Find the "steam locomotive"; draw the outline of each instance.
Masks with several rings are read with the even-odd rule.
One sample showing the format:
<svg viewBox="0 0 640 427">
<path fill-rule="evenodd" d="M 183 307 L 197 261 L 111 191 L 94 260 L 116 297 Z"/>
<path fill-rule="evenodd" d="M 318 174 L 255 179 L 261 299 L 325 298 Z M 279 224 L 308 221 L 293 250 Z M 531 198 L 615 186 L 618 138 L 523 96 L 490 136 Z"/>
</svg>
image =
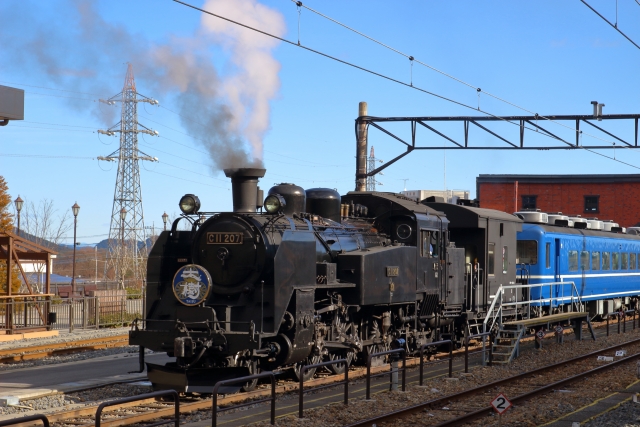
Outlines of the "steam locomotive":
<svg viewBox="0 0 640 427">
<path fill-rule="evenodd" d="M 499 286 L 516 283 L 515 250 L 516 233 L 522 229 L 522 221 L 513 215 L 485 209 L 439 203 L 419 203 L 398 194 L 377 192 L 351 192 L 341 197 L 335 190 L 320 188 L 305 190 L 293 184 L 279 184 L 269 190 L 264 202 L 257 182 L 267 171 L 255 168 L 225 169 L 232 182 L 233 212 L 201 213 L 198 197 L 188 194 L 179 201 L 183 214 L 160 236 L 149 254 L 145 319 L 136 323 L 130 333 L 130 343 L 168 354 L 176 360 L 165 365 L 147 363 L 148 376 L 155 389 L 210 393 L 216 381 L 250 375 L 261 370 L 288 370 L 298 379 L 303 365 L 341 359 L 348 362 L 329 365 L 333 372 L 340 373 L 369 354 L 392 347 L 403 347 L 411 354 L 423 344 L 443 339 L 460 340 L 466 329 L 484 319 L 486 309 Z M 178 229 L 179 221 L 191 221 L 190 231 Z M 255 386 L 255 382 L 242 385 L 245 390 Z M 304 376 L 311 377 L 315 370 L 305 370 Z"/>
</svg>

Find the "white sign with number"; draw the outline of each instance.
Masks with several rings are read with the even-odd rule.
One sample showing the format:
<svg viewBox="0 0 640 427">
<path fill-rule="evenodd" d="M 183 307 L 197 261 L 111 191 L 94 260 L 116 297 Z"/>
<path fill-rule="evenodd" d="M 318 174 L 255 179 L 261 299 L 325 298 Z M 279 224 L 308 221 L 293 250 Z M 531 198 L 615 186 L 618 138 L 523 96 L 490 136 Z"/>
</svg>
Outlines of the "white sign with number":
<svg viewBox="0 0 640 427">
<path fill-rule="evenodd" d="M 509 409 L 512 405 L 510 401 L 501 393 L 499 395 L 494 398 L 491 402 L 491 405 L 498 414 L 502 414 Z"/>
<path fill-rule="evenodd" d="M 626 356 L 627 352 L 626 350 L 618 350 L 617 352 L 616 350 L 615 356 L 617 357 L 621 357 Z"/>
</svg>

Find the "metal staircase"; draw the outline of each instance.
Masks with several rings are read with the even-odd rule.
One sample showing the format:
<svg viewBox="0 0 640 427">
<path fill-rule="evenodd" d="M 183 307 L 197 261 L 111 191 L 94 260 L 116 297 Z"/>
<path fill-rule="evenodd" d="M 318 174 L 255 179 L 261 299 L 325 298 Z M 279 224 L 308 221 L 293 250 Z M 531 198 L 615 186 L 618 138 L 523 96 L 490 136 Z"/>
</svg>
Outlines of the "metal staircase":
<svg viewBox="0 0 640 427">
<path fill-rule="evenodd" d="M 531 307 L 537 308 L 546 306 L 555 307 L 563 307 L 572 312 L 580 312 L 583 308 L 581 298 L 574 282 L 554 282 L 541 284 L 521 284 L 501 286 L 497 291 L 483 323 L 483 332 L 496 331 L 492 346 L 493 363 L 508 364 L 519 355 L 519 341 L 526 334 L 527 326 L 512 321 L 507 323 L 502 318 L 513 319 L 519 312 L 520 320 L 532 319 L 532 314 L 537 310 L 531 310 Z M 516 301 L 504 301 L 505 290 L 515 290 Z M 540 288 L 539 297 L 533 301 L 530 297 L 532 288 Z M 548 288 L 548 295 L 541 290 Z M 545 318 L 550 320 L 555 316 L 546 316 Z M 518 300 L 519 295 L 524 296 L 523 300 Z"/>
<path fill-rule="evenodd" d="M 520 325 L 512 325 L 502 324 L 493 341 L 492 350 L 492 363 L 499 364 L 508 364 L 515 358 L 519 356 L 519 344 L 520 340 L 524 334 L 526 328 Z"/>
</svg>

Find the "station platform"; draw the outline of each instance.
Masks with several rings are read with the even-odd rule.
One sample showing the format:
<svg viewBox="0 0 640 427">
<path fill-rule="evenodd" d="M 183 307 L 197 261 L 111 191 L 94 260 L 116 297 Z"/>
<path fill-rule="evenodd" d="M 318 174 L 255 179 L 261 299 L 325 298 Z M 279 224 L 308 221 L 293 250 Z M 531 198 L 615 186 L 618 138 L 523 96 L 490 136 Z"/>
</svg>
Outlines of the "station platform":
<svg viewBox="0 0 640 427">
<path fill-rule="evenodd" d="M 593 340 L 597 339 L 590 321 L 590 317 L 588 312 L 567 312 L 539 317 L 505 322 L 501 324 L 492 344 L 492 359 L 493 363 L 504 364 L 509 364 L 515 358 L 519 356 L 519 348 L 520 340 L 525 337 L 530 336 L 529 330 L 534 329 L 536 338 L 536 348 L 541 348 L 543 339 L 547 332 L 554 332 L 558 338 L 558 342 L 562 343 L 564 339 L 564 330 L 570 328 L 573 330 L 576 340 L 583 340 L 583 323 L 587 324 Z"/>
<path fill-rule="evenodd" d="M 590 317 L 588 312 L 566 312 L 539 317 L 506 322 L 502 323 L 506 329 L 513 328 L 532 328 L 537 330 L 542 329 L 549 331 L 554 330 L 558 326 L 565 328 L 572 328 L 578 340 L 582 340 L 582 325 L 584 321 L 587 324 L 592 337 L 595 341 L 595 334 L 590 321 Z"/>
</svg>

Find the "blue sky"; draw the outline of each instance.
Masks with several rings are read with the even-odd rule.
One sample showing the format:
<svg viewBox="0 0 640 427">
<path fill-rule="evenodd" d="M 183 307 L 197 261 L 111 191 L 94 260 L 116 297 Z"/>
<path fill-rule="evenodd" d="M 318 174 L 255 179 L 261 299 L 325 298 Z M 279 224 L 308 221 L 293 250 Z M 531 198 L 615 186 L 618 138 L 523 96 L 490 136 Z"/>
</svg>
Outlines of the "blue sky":
<svg viewBox="0 0 640 427">
<path fill-rule="evenodd" d="M 211 69 L 217 79 L 198 83 L 216 93 L 216 85 L 231 81 L 240 73 L 231 40 L 248 29 L 217 37 L 203 30 L 202 13 L 168 0 L 97 1 L 93 10 L 82 9 L 80 2 L 62 0 L 55 2 L 4 1 L 0 6 L 0 33 L 4 45 L 0 58 L 0 84 L 25 89 L 25 120 L 0 128 L 0 174 L 7 180 L 11 194 L 36 203 L 44 198 L 52 199 L 61 214 L 77 201 L 81 208 L 77 228 L 80 242 L 96 242 L 107 237 L 114 192 L 116 165 L 97 161 L 95 157 L 109 154 L 118 148 L 118 139 L 95 133 L 117 122 L 120 107 L 101 104 L 96 99 L 110 97 L 121 90 L 128 61 L 133 64 L 138 92 L 159 100 L 161 107 L 139 105 L 139 122 L 159 132 L 161 137 L 140 137 L 140 149 L 161 161 L 141 164 L 142 193 L 146 226 L 162 227 L 161 213 L 177 214 L 179 198 L 186 193 L 198 194 L 206 211 L 222 211 L 231 209 L 230 185 L 198 138 L 214 130 L 201 127 L 198 137 L 188 119 L 173 112 L 185 112 L 177 78 L 169 84 L 160 82 L 168 73 L 148 56 L 165 46 L 175 49 L 174 59 L 197 51 L 200 70 Z M 638 112 L 640 51 L 579 1 L 493 2 L 464 1 L 446 2 L 318 1 L 308 0 L 304 4 L 455 77 L 541 115 L 554 114 L 590 114 L 592 99 L 605 104 L 605 114 Z M 293 182 L 304 187 L 332 187 L 343 193 L 354 189 L 355 121 L 359 101 L 368 101 L 370 116 L 401 116 L 481 115 L 470 110 L 366 73 L 284 43 L 274 43 L 264 50 L 279 68 L 267 96 L 268 122 L 261 136 L 266 174 L 260 185 L 266 189 L 278 182 Z M 408 189 L 444 189 L 468 189 L 475 195 L 475 176 L 490 173 L 558 174 L 640 173 L 638 169 L 583 151 L 448 151 L 414 152 L 383 172 L 381 191 L 401 191 L 406 178 Z M 297 41 L 299 15 L 301 44 L 408 83 L 411 69 L 407 59 L 303 9 L 301 15 L 291 0 L 264 0 L 258 3 L 270 9 L 271 20 L 246 16 L 247 22 L 257 21 L 266 32 L 280 32 L 286 39 Z M 412 84 L 471 106 L 478 106 L 477 91 L 414 63 Z M 633 0 L 618 0 L 618 27 L 640 45 L 640 5 Z M 379 159 L 389 160 L 403 151 L 400 144 L 372 129 L 369 137 Z M 480 108 L 500 116 L 529 113 L 481 94 Z M 251 152 L 246 129 L 253 115 L 250 89 L 239 98 L 249 104 L 238 139 Z M 616 1 L 592 0 L 590 4 L 614 23 L 616 19 Z M 640 168 L 640 152 L 615 150 L 615 157 Z M 472 142 L 498 144 L 490 136 L 471 131 Z M 222 93 L 210 104 L 224 109 L 230 102 Z M 423 143 L 442 146 L 443 141 L 422 132 Z M 516 140 L 519 131 L 503 126 L 495 129 Z M 607 127 L 631 140 L 634 129 Z M 572 139 L 569 131 L 550 123 L 549 130 Z M 200 8 L 226 2 L 191 1 Z M 253 35 L 244 44 L 266 42 Z M 254 81 L 259 83 L 262 70 L 253 69 Z M 584 144 L 603 142 L 584 135 Z M 444 128 L 460 138 L 462 129 Z M 527 139 L 535 143 L 540 137 L 528 132 Z M 207 111 L 200 109 L 199 117 L 206 121 Z M 256 6 L 253 0 L 236 2 Z"/>
</svg>

